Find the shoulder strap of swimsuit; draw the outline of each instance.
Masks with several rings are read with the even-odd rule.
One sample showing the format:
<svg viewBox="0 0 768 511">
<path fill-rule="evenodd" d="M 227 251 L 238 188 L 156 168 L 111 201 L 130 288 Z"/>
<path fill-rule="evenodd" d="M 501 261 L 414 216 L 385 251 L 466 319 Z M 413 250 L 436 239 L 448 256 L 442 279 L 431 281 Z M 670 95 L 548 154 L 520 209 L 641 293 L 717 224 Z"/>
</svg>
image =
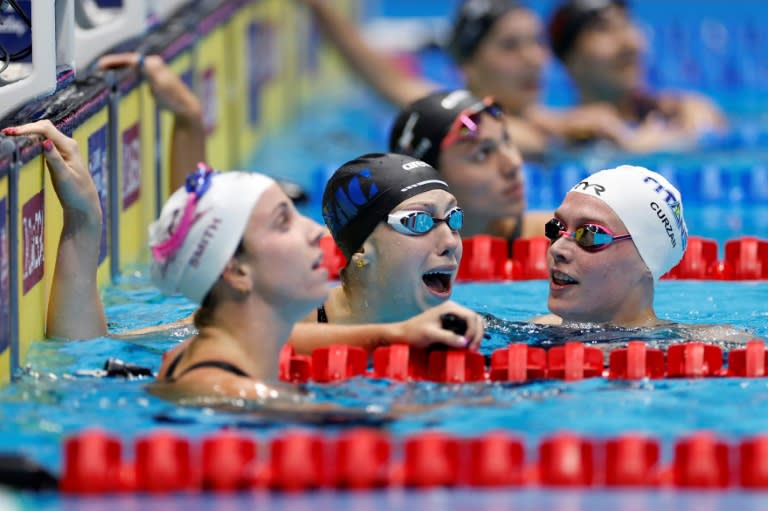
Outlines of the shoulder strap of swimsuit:
<svg viewBox="0 0 768 511">
<path fill-rule="evenodd" d="M 177 354 L 169 365 L 165 373 L 164 379 L 168 381 L 173 381 L 173 374 L 180 361 L 182 357 L 185 352 L 184 348 Z"/>
<path fill-rule="evenodd" d="M 216 360 L 207 360 L 198 362 L 188 367 L 181 372 L 176 379 L 180 378 L 191 371 L 203 368 L 216 368 L 236 375 L 242 377 L 250 377 L 247 373 L 238 367 L 230 363 Z"/>
<path fill-rule="evenodd" d="M 507 240 L 508 244 L 508 257 L 512 257 L 513 248 L 515 240 L 521 237 L 523 231 L 524 223 L 524 216 L 522 213 L 518 216 L 516 225 L 513 231 L 509 235 Z"/>
<path fill-rule="evenodd" d="M 320 323 L 328 323 L 328 320 L 324 305 L 321 305 L 321 306 L 317 308 L 317 322 Z"/>
</svg>

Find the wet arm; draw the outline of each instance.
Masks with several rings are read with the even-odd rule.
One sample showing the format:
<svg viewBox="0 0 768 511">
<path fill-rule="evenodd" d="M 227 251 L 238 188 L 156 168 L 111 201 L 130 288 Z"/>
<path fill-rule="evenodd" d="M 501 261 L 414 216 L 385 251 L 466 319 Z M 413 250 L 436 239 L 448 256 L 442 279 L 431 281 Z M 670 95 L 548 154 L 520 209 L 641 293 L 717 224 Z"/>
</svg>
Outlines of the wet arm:
<svg viewBox="0 0 768 511">
<path fill-rule="evenodd" d="M 403 107 L 435 90 L 438 86 L 422 78 L 411 76 L 399 67 L 384 53 L 369 46 L 356 26 L 333 8 L 330 2 L 323 0 L 304 0 L 325 34 L 342 56 L 348 65 L 382 96 L 399 107 Z"/>
<path fill-rule="evenodd" d="M 182 186 L 186 175 L 196 168 L 197 163 L 206 161 L 206 142 L 201 103 L 195 95 L 177 75 L 171 70 L 159 55 L 148 55 L 141 62 L 141 55 L 135 52 L 106 55 L 99 60 L 98 67 L 104 69 L 140 66 L 158 104 L 173 114 L 173 122 L 170 153 L 171 181 L 171 191 Z"/>
<path fill-rule="evenodd" d="M 77 143 L 62 133 L 48 119 L 4 130 L 5 135 L 38 135 L 43 137 L 43 152 L 51 177 L 52 184 L 63 209 L 63 224 L 49 299 L 46 327 L 46 335 L 51 338 L 86 339 L 104 335 L 107 330 L 104 312 L 97 285 L 97 273 L 102 224 L 102 214 L 96 187 L 88 170 L 82 159 Z"/>
</svg>

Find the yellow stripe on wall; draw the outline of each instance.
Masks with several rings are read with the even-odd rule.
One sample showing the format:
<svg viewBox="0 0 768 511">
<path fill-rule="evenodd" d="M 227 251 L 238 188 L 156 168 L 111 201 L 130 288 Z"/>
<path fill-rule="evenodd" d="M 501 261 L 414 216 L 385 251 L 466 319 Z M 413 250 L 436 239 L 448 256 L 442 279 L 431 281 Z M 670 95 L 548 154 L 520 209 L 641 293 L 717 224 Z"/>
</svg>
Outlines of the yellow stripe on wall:
<svg viewBox="0 0 768 511">
<path fill-rule="evenodd" d="M 142 136 L 142 132 L 151 122 L 142 122 L 141 113 L 141 90 L 137 87 L 127 93 L 120 101 L 118 111 L 119 122 L 117 148 L 118 180 L 119 196 L 117 200 L 120 213 L 120 265 L 128 265 L 148 261 L 146 246 L 147 238 L 147 225 L 154 219 L 147 216 L 146 203 L 153 203 L 155 190 L 154 178 L 147 179 L 142 170 L 143 158 L 142 153 L 145 149 Z"/>
<path fill-rule="evenodd" d="M 0 304 L 4 303 L 4 310 L 0 307 L 0 314 L 5 315 L 12 299 L 15 300 L 15 296 L 8 287 L 10 283 L 9 267 L 10 261 L 9 230 L 10 224 L 8 212 L 9 203 L 8 188 L 9 178 L 6 176 L 0 179 L 0 204 L 2 208 L 0 211 L 0 217 L 2 217 L 0 225 L 0 255 L 0 291 L 6 291 L 9 293 L 0 302 Z M 10 333 L 9 329 L 10 325 L 10 316 L 3 318 L 5 322 L 3 330 L 0 334 L 3 342 L 0 346 L 0 384 L 7 383 L 10 379 L 10 362 L 11 358 Z"/>
<path fill-rule="evenodd" d="M 31 341 L 44 338 L 45 318 L 47 307 L 47 285 L 45 278 L 48 274 L 52 275 L 55 262 L 55 253 L 61 229 L 61 209 L 50 185 L 43 192 L 43 187 L 47 178 L 42 155 L 21 166 L 19 174 L 19 215 L 16 219 L 19 233 L 19 242 L 16 248 L 19 262 L 19 286 L 17 292 L 19 299 L 19 360 L 24 361 Z"/>
<path fill-rule="evenodd" d="M 214 168 L 222 170 L 232 170 L 238 163 L 235 158 L 238 140 L 233 131 L 233 122 L 230 110 L 228 97 L 230 84 L 228 80 L 231 75 L 231 67 L 234 57 L 231 48 L 227 47 L 227 33 L 229 22 L 215 28 L 201 39 L 197 51 L 196 79 L 198 95 L 203 109 L 203 120 L 206 132 L 206 151 L 209 164 Z"/>
</svg>

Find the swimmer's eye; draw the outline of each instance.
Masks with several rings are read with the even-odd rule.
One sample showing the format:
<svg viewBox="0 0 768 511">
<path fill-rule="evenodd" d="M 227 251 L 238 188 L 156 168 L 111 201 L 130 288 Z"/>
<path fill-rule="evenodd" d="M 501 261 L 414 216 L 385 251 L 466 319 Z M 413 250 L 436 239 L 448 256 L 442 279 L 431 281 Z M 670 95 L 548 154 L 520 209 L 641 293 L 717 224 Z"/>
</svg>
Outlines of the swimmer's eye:
<svg viewBox="0 0 768 511">
<path fill-rule="evenodd" d="M 288 229 L 290 225 L 291 221 L 291 216 L 289 212 L 283 209 L 278 216 L 275 221 L 275 226 L 280 230 L 284 231 Z"/>
<path fill-rule="evenodd" d="M 476 149 L 467 157 L 468 161 L 475 163 L 480 163 L 484 162 L 496 151 L 498 147 L 497 143 L 490 141 L 485 141 L 480 144 L 478 148 Z"/>
</svg>

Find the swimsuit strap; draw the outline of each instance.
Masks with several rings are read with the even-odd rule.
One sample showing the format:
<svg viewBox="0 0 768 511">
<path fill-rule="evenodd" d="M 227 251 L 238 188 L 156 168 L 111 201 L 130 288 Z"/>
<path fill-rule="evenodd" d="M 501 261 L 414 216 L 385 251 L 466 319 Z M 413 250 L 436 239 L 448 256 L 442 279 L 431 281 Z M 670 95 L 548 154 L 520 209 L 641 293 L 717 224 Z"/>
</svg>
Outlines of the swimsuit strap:
<svg viewBox="0 0 768 511">
<path fill-rule="evenodd" d="M 512 257 L 513 248 L 515 240 L 521 237 L 523 230 L 524 217 L 522 213 L 518 216 L 516 225 L 514 229 L 510 234 L 507 239 L 508 245 L 508 257 Z"/>
<path fill-rule="evenodd" d="M 194 364 L 182 371 L 177 377 L 173 377 L 173 374 L 181 359 L 185 351 L 183 349 L 173 360 L 169 365 L 164 378 L 167 382 L 174 382 L 189 372 L 196 369 L 203 368 L 215 368 L 223 370 L 242 377 L 250 377 L 247 373 L 238 367 L 228 362 L 213 360 L 202 361 Z"/>
<path fill-rule="evenodd" d="M 317 308 L 317 322 L 320 323 L 328 323 L 328 320 L 324 305 L 321 305 L 321 306 Z"/>
<path fill-rule="evenodd" d="M 193 370 L 203 368 L 216 368 L 236 375 L 242 377 L 250 378 L 250 376 L 244 371 L 238 367 L 228 362 L 216 360 L 206 360 L 193 364 L 180 373 L 177 379 L 183 376 Z"/>
</svg>

